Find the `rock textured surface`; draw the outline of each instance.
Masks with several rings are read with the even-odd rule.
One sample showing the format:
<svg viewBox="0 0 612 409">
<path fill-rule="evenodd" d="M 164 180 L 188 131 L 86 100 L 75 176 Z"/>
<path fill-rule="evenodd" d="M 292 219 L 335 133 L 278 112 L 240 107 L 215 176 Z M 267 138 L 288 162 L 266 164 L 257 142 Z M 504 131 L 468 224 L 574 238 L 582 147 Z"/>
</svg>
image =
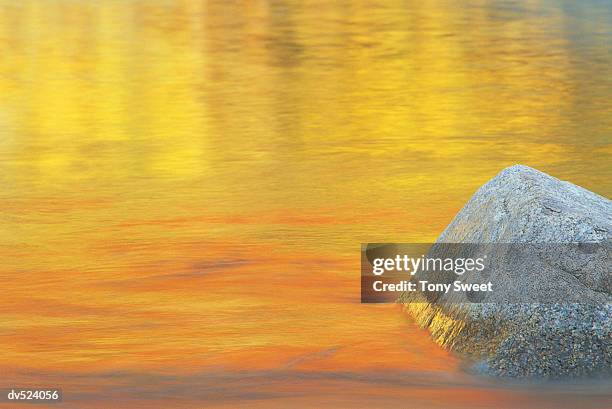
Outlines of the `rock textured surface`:
<svg viewBox="0 0 612 409">
<path fill-rule="evenodd" d="M 531 269 L 531 276 L 523 274 L 512 276 L 512 270 L 500 265 L 493 269 L 491 278 L 497 290 L 476 303 L 442 297 L 432 302 L 415 302 L 419 294 L 407 293 L 401 297 L 406 309 L 421 326 L 428 328 L 436 342 L 476 360 L 475 368 L 482 372 L 499 376 L 553 378 L 593 376 L 609 376 L 612 372 L 612 282 L 610 242 L 612 231 L 612 202 L 592 192 L 525 166 L 517 165 L 504 170 L 478 190 L 438 239 L 438 243 L 491 243 L 489 251 L 503 251 L 499 243 L 524 243 L 548 245 L 563 243 L 578 243 L 565 252 L 533 251 L 522 263 Z M 510 262 L 504 254 L 494 259 Z M 467 274 L 462 279 L 469 281 Z M 543 303 L 543 298 L 552 301 Z"/>
</svg>

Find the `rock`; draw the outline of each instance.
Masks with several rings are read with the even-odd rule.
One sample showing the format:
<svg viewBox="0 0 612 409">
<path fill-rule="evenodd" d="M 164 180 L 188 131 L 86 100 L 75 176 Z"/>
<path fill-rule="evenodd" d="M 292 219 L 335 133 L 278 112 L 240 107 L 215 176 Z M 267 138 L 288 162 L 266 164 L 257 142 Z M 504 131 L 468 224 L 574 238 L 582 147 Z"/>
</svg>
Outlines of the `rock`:
<svg viewBox="0 0 612 409">
<path fill-rule="evenodd" d="M 525 166 L 517 165 L 504 170 L 477 191 L 438 239 L 438 243 L 498 243 L 487 247 L 492 252 L 505 248 L 500 242 L 542 246 L 542 251 L 531 251 L 522 262 L 532 273 L 513 275 L 516 265 L 511 268 L 508 254 L 497 254 L 500 264 L 493 268 L 490 277 L 497 290 L 480 300 L 456 299 L 457 295 L 446 295 L 434 300 L 415 299 L 419 294 L 405 293 L 400 300 L 406 309 L 422 327 L 428 328 L 433 338 L 442 345 L 475 360 L 475 370 L 494 375 L 512 377 L 560 378 L 592 376 L 609 376 L 612 372 L 612 279 L 610 254 L 612 227 L 612 202 L 592 192 Z M 566 251 L 549 252 L 546 246 L 558 246 L 559 243 L 578 243 Z M 470 281 L 469 272 L 462 279 Z"/>
</svg>

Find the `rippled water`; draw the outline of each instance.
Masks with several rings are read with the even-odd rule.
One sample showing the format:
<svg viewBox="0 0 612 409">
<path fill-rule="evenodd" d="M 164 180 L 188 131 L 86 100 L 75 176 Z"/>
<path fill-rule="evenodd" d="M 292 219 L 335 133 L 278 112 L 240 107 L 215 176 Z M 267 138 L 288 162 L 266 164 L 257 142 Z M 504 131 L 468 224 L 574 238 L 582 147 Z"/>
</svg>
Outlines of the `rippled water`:
<svg viewBox="0 0 612 409">
<path fill-rule="evenodd" d="M 475 378 L 462 370 L 460 361 L 437 347 L 394 306 L 359 305 L 359 242 L 433 241 L 475 189 L 504 167 L 521 162 L 611 197 L 612 65 L 612 6 L 607 1 L 344 1 L 19 1 L 0 1 L 0 251 L 2 287 L 0 294 L 1 383 L 63 386 L 67 407 L 128 407 L 282 407 L 359 406 L 464 407 L 604 407 L 611 397 L 600 384 L 526 385 Z"/>
</svg>

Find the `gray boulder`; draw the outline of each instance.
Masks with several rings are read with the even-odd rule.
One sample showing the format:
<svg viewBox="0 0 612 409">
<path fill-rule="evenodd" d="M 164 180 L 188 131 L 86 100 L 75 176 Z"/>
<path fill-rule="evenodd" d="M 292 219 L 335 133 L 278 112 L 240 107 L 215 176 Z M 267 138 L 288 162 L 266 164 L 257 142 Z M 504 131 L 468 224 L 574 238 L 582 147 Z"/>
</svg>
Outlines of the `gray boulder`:
<svg viewBox="0 0 612 409">
<path fill-rule="evenodd" d="M 525 166 L 517 165 L 504 170 L 477 191 L 438 239 L 438 243 L 482 243 L 477 251 L 488 253 L 497 263 L 486 274 L 497 290 L 474 300 L 465 294 L 448 294 L 433 300 L 414 293 L 405 293 L 400 300 L 406 309 L 422 327 L 428 328 L 435 341 L 474 360 L 474 368 L 487 374 L 515 377 L 559 378 L 593 376 L 609 376 L 612 372 L 612 278 L 611 267 L 612 202 L 592 192 Z M 518 245 L 533 246 L 518 259 L 511 254 Z M 462 281 L 483 281 L 474 273 L 466 273 Z"/>
</svg>

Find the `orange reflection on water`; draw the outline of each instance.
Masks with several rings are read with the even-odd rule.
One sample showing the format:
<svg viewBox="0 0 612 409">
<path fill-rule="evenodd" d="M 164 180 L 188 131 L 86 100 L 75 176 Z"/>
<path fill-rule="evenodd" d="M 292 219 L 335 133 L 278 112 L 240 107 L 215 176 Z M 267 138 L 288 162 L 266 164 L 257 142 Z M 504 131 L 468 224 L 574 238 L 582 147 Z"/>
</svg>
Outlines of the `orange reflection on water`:
<svg viewBox="0 0 612 409">
<path fill-rule="evenodd" d="M 15 385 L 59 385 L 66 390 L 66 407 L 107 407 L 110 398 L 125 407 L 271 407 L 364 406 L 463 407 L 601 407 L 607 396 L 599 386 L 573 384 L 563 388 L 493 383 L 465 374 L 458 359 L 437 347 L 394 306 L 359 305 L 359 243 L 433 241 L 475 189 L 506 165 L 525 163 L 610 197 L 611 61 L 608 44 L 612 26 L 610 7 L 596 0 L 564 5 L 546 1 L 402 2 L 238 2 L 185 0 L 76 2 L 0 1 L 0 209 L 0 278 L 0 318 L 1 378 Z"/>
</svg>

